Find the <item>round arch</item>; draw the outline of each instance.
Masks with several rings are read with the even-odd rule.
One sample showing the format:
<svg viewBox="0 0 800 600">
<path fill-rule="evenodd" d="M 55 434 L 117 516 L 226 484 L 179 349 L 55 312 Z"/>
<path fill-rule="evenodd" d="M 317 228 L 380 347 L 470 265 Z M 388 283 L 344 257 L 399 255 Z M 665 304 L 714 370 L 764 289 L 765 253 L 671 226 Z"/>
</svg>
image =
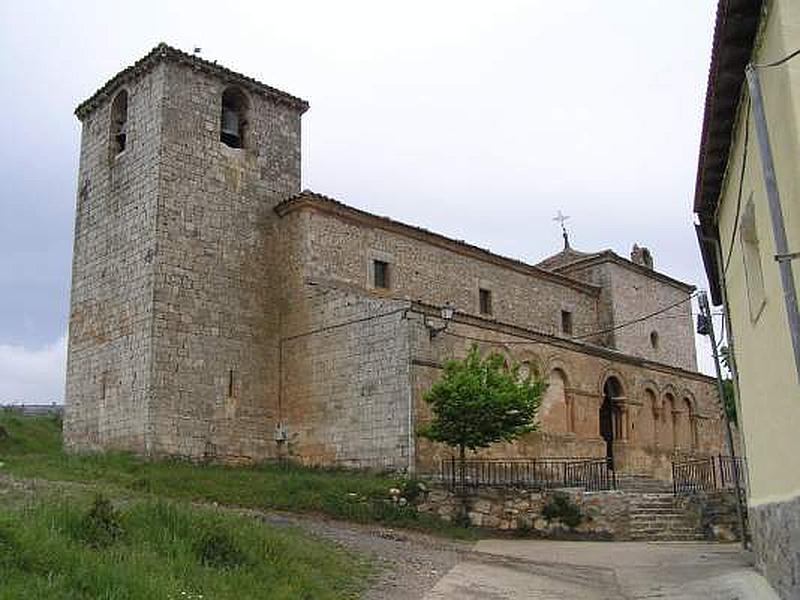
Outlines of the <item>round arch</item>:
<svg viewBox="0 0 800 600">
<path fill-rule="evenodd" d="M 604 374 L 601 385 L 602 402 L 599 412 L 599 433 L 606 445 L 606 456 L 612 468 L 616 468 L 614 452 L 615 440 L 627 438 L 627 429 L 619 402 L 619 400 L 625 398 L 625 384 L 620 375 L 612 370 L 608 370 Z"/>
<path fill-rule="evenodd" d="M 251 104 L 248 96 L 239 86 L 231 85 L 224 89 L 221 96 L 220 125 L 220 141 L 232 148 L 246 148 L 248 143 L 249 125 L 249 113 Z"/>
</svg>

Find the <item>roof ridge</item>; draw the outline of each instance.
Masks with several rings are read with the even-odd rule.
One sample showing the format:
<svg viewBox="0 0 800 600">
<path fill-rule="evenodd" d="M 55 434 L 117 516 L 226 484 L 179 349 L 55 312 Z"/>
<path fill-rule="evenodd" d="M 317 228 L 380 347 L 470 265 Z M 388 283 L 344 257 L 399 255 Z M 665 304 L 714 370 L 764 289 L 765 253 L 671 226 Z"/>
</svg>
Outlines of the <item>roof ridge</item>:
<svg viewBox="0 0 800 600">
<path fill-rule="evenodd" d="M 510 266 L 529 271 L 571 287 L 580 289 L 587 293 L 598 294 L 600 290 L 598 286 L 578 280 L 567 275 L 555 272 L 524 261 L 499 254 L 485 248 L 415 225 L 410 224 L 354 207 L 328 196 L 306 189 L 285 198 L 273 208 L 279 216 L 283 216 L 289 212 L 294 205 L 306 201 L 315 201 L 327 204 L 334 208 L 349 211 L 363 217 L 375 219 L 387 224 L 433 237 L 471 252 L 476 252 L 503 262 Z"/>
<path fill-rule="evenodd" d="M 191 64 L 195 67 L 233 81 L 251 91 L 264 94 L 304 112 L 309 108 L 308 102 L 257 80 L 253 78 L 193 54 L 188 53 L 169 45 L 164 42 L 160 42 L 152 50 L 132 64 L 120 71 L 110 79 L 105 82 L 97 91 L 77 106 L 75 110 L 75 115 L 82 120 L 102 102 L 110 93 L 113 89 L 135 79 L 161 61 L 170 60 Z"/>
</svg>

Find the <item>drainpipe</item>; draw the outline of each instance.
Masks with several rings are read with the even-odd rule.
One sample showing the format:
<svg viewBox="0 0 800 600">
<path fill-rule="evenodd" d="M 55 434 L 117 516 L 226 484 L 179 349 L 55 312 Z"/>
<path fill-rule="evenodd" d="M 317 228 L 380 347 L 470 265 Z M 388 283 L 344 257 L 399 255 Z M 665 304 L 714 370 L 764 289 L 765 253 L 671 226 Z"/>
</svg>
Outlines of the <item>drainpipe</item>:
<svg viewBox="0 0 800 600">
<path fill-rule="evenodd" d="M 790 253 L 788 246 L 783 215 L 773 157 L 769 139 L 769 135 L 758 72 L 753 64 L 749 64 L 745 69 L 751 100 L 756 130 L 760 151 L 762 168 L 770 213 L 772 229 L 776 252 L 775 259 L 778 264 L 794 357 L 797 378 L 800 383 L 800 316 L 791 260 L 798 257 L 798 253 Z"/>
</svg>

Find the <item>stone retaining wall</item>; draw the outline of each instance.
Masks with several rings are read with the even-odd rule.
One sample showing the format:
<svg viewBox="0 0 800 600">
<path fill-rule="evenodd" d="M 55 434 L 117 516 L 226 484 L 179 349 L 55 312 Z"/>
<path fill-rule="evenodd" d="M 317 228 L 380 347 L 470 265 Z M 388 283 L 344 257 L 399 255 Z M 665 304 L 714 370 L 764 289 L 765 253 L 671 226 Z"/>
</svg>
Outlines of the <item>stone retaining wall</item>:
<svg viewBox="0 0 800 600">
<path fill-rule="evenodd" d="M 626 540 L 631 539 L 631 513 L 642 494 L 617 490 L 590 492 L 575 488 L 539 491 L 521 489 L 485 487 L 466 493 L 467 515 L 472 526 L 507 531 L 518 531 L 532 536 L 585 539 Z M 693 527 L 710 541 L 730 542 L 738 539 L 739 531 L 733 494 L 727 491 L 676 498 L 674 507 L 685 512 L 687 525 Z M 430 513 L 448 521 L 456 521 L 460 517 L 464 500 L 457 494 L 440 485 L 434 485 L 418 508 L 420 512 Z M 565 497 L 581 514 L 581 522 L 572 528 L 559 518 L 547 519 L 544 513 L 545 506 L 553 503 L 558 496 Z"/>
<path fill-rule="evenodd" d="M 753 548 L 756 559 L 756 566 L 766 577 L 778 593 L 781 598 L 786 600 L 800 598 L 800 496 L 789 501 L 765 504 L 750 507 L 750 525 L 753 537 Z"/>
<path fill-rule="evenodd" d="M 538 491 L 498 488 L 482 488 L 467 495 L 467 510 L 471 526 L 502 530 L 518 530 L 545 537 L 574 537 L 594 539 L 627 539 L 629 530 L 629 497 L 622 491 L 587 492 L 579 489 L 569 489 Z M 434 514 L 445 520 L 452 521 L 459 519 L 463 499 L 443 487 L 434 487 L 419 507 L 420 511 Z M 571 504 L 576 505 L 582 516 L 581 524 L 571 528 L 558 518 L 548 519 L 542 514 L 544 507 L 560 495 L 566 497 Z"/>
<path fill-rule="evenodd" d="M 691 513 L 698 520 L 700 529 L 708 539 L 720 541 L 735 541 L 741 539 L 741 529 L 739 523 L 739 519 L 736 508 L 736 496 L 733 490 L 719 490 L 709 493 L 700 493 L 679 497 L 676 502 L 677 506 Z"/>
</svg>

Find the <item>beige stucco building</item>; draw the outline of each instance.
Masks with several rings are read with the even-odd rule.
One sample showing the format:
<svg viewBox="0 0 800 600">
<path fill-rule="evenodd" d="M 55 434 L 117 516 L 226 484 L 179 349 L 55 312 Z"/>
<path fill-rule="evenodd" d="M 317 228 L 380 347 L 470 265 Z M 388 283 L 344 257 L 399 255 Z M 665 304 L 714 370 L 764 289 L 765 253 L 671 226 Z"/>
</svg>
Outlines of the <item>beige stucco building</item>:
<svg viewBox="0 0 800 600">
<path fill-rule="evenodd" d="M 720 412 L 711 379 L 696 372 L 690 298 L 694 288 L 656 270 L 648 250 L 636 247 L 629 260 L 610 251 L 583 253 L 568 247 L 537 265 L 515 260 L 300 189 L 300 121 L 306 102 L 195 56 L 162 45 L 112 79 L 76 110 L 83 126 L 76 216 L 64 438 L 72 451 L 121 448 L 143 453 L 243 462 L 288 457 L 301 462 L 430 472 L 449 451 L 418 439 L 414 431 L 428 416 L 423 396 L 449 358 L 463 356 L 473 343 L 517 361 L 550 383 L 540 417 L 541 430 L 512 445 L 494 446 L 487 453 L 496 456 L 611 457 L 617 470 L 668 477 L 674 456 L 716 454 L 721 449 Z M 449 303 L 456 312 L 444 331 L 439 309 Z"/>
<path fill-rule="evenodd" d="M 800 285 L 798 254 L 800 241 L 800 57 L 770 66 L 800 48 L 800 3 L 793 0 L 722 0 L 719 4 L 706 104 L 695 201 L 701 247 L 715 303 L 725 305 L 735 358 L 740 424 L 749 467 L 749 515 L 758 564 L 784 598 L 800 598 L 800 376 L 792 334 L 792 312 L 798 309 L 792 294 Z M 768 139 L 780 201 L 771 206 L 765 175 L 768 158 L 761 145 L 767 140 L 758 129 L 760 108 L 745 78 L 746 65 L 753 62 L 761 91 Z M 793 272 L 781 280 L 781 267 L 786 271 L 794 259 Z M 781 227 L 786 235 L 786 249 L 781 249 Z"/>
</svg>

